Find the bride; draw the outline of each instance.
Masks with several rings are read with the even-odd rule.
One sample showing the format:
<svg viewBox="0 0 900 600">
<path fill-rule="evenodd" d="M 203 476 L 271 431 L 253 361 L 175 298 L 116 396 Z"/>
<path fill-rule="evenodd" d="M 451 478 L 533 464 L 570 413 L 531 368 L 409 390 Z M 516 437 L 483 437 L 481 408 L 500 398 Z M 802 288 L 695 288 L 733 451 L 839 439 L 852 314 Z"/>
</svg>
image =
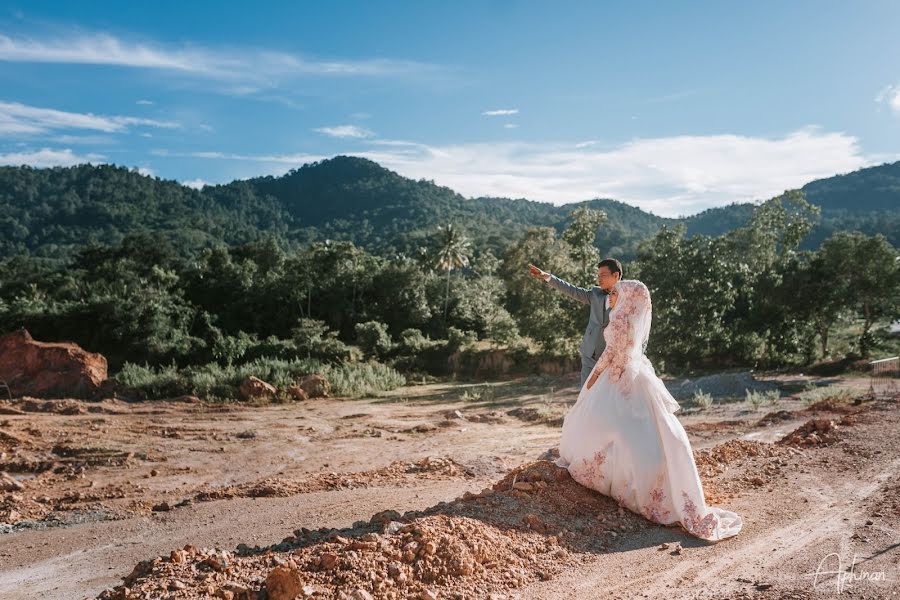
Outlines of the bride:
<svg viewBox="0 0 900 600">
<path fill-rule="evenodd" d="M 647 287 L 639 280 L 620 280 L 610 292 L 610 321 L 604 332 L 606 347 L 564 421 L 557 465 L 566 468 L 578 483 L 612 497 L 622 506 L 655 522 L 666 525 L 678 522 L 690 534 L 703 539 L 715 541 L 736 535 L 742 528 L 742 517 L 727 510 L 707 506 L 689 441 L 683 427 L 673 413 L 680 408 L 656 374 L 645 353 L 651 325 L 651 299 Z"/>
</svg>

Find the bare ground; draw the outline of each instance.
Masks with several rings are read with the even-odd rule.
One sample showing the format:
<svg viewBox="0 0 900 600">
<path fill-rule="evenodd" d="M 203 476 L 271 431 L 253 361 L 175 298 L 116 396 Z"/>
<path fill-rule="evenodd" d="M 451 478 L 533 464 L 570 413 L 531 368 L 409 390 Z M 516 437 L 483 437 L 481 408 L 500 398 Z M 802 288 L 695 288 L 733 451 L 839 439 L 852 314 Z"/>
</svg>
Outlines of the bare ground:
<svg viewBox="0 0 900 600">
<path fill-rule="evenodd" d="M 261 589 L 277 595 L 274 569 L 312 597 L 355 597 L 438 598 L 829 598 L 851 593 L 855 599 L 900 597 L 900 412 L 897 400 L 825 401 L 810 407 L 789 394 L 776 405 L 753 409 L 743 401 L 721 402 L 702 412 L 686 406 L 680 417 L 691 438 L 708 500 L 742 514 L 745 526 L 739 535 L 714 545 L 690 537 L 679 527 L 661 527 L 618 507 L 613 500 L 583 488 L 541 456 L 558 443 L 560 419 L 578 392 L 572 378 L 536 378 L 483 386 L 434 385 L 403 388 L 381 398 L 362 400 L 322 399 L 287 405 L 211 405 L 195 399 L 137 404 L 31 400 L 0 403 L 0 470 L 10 474 L 0 482 L 0 545 L 0 598 L 89 598 L 142 598 L 255 597 Z M 833 382 L 848 386 L 862 400 L 867 380 Z M 804 382 L 779 380 L 786 394 Z"/>
</svg>

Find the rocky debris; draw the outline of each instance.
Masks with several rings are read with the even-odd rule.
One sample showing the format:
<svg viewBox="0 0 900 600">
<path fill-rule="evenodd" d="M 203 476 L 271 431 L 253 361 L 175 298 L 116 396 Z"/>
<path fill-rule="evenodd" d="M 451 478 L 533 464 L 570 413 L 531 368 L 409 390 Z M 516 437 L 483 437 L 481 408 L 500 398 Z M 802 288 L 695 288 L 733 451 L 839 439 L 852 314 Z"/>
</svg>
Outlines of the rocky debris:
<svg viewBox="0 0 900 600">
<path fill-rule="evenodd" d="M 507 421 L 506 418 L 496 411 L 490 411 L 478 413 L 468 413 L 464 416 L 458 410 L 454 410 L 444 414 L 449 418 L 454 418 L 463 419 L 475 423 L 503 423 Z"/>
<path fill-rule="evenodd" d="M 764 427 L 771 425 L 778 424 L 785 421 L 789 421 L 798 417 L 794 412 L 783 410 L 780 410 L 768 413 L 761 418 L 757 423 L 757 426 Z"/>
<path fill-rule="evenodd" d="M 859 400 L 860 398 L 855 399 L 850 396 L 837 396 L 830 398 L 826 398 L 812 404 L 800 413 L 812 415 L 822 412 L 826 412 L 842 414 L 854 414 L 868 410 L 871 404 L 861 407 L 858 403 L 854 404 L 854 400 Z"/>
<path fill-rule="evenodd" d="M 398 484 L 408 481 L 425 479 L 468 478 L 472 476 L 468 469 L 449 458 L 427 457 L 416 462 L 402 461 L 395 461 L 383 468 L 353 473 L 319 473 L 298 479 L 268 478 L 262 481 L 202 492 L 196 496 L 196 500 L 205 501 L 226 499 L 240 497 L 284 497 L 311 492 L 370 487 L 376 485 Z"/>
<path fill-rule="evenodd" d="M 101 595 L 104 600 L 162 596 L 174 580 L 185 584 L 177 598 L 199 598 L 214 595 L 226 581 L 241 585 L 258 598 L 318 597 L 341 598 L 445 598 L 505 596 L 531 582 L 551 579 L 563 569 L 588 561 L 592 553 L 616 544 L 619 536 L 658 525 L 618 506 L 614 500 L 575 483 L 566 471 L 547 461 L 536 461 L 513 470 L 493 486 L 477 494 L 467 492 L 452 502 L 444 502 L 420 512 L 383 511 L 345 530 L 301 528 L 279 543 L 267 548 L 240 547 L 221 573 L 208 565 L 211 552 L 188 548 L 150 562 L 150 570 L 127 578 L 124 584 Z M 446 459 L 430 459 L 416 464 L 422 470 L 446 463 Z"/>
<path fill-rule="evenodd" d="M 777 386 L 772 382 L 756 380 L 748 370 L 743 372 L 720 373 L 682 381 L 667 381 L 666 385 L 672 395 L 678 400 L 684 400 L 692 398 L 694 394 L 701 391 L 710 395 L 714 398 L 743 398 L 746 394 L 747 390 L 761 392 L 777 390 Z"/>
<path fill-rule="evenodd" d="M 331 384 L 323 374 L 311 374 L 303 377 L 296 384 L 307 394 L 308 398 L 315 398 L 328 397 L 331 390 Z"/>
<path fill-rule="evenodd" d="M 249 400 L 255 398 L 269 398 L 275 396 L 276 392 L 276 388 L 269 384 L 254 376 L 250 376 L 239 386 L 239 392 L 243 398 Z"/>
<path fill-rule="evenodd" d="M 10 395 L 15 398 L 24 396 L 47 397 L 95 398 L 100 391 L 102 383 L 107 379 L 107 362 L 105 357 L 98 353 L 87 352 L 73 342 L 41 342 L 34 340 L 26 330 L 21 329 L 0 337 L 0 379 L 8 386 Z"/>
<path fill-rule="evenodd" d="M 794 446 L 812 446 L 828 444 L 837 441 L 839 435 L 837 426 L 833 420 L 827 419 L 811 419 L 778 441 L 778 444 Z"/>
<path fill-rule="evenodd" d="M 286 390 L 287 395 L 295 401 L 305 401 L 309 399 L 309 396 L 305 390 L 299 385 L 295 383 L 287 387 Z"/>
<path fill-rule="evenodd" d="M 549 408 L 543 407 L 538 408 L 532 407 L 521 407 L 507 411 L 507 415 L 511 416 L 523 421 L 531 423 L 542 423 L 554 427 L 561 426 L 565 415 L 558 414 Z"/>
<path fill-rule="evenodd" d="M 490 487 L 478 493 L 467 492 L 451 502 L 442 502 L 422 511 L 383 511 L 344 530 L 299 528 L 282 541 L 267 548 L 240 546 L 220 572 L 210 562 L 211 550 L 198 551 L 189 546 L 168 558 L 156 558 L 125 579 L 124 585 L 100 595 L 104 600 L 164 596 L 174 580 L 184 584 L 176 598 L 200 598 L 214 596 L 228 583 L 245 587 L 249 598 L 325 597 L 332 598 L 417 598 L 506 597 L 529 582 L 553 579 L 561 570 L 589 561 L 597 552 L 607 551 L 631 533 L 661 526 L 624 508 L 613 499 L 578 484 L 550 460 L 540 460 L 515 468 Z M 720 479 L 734 479 L 736 487 L 769 483 L 801 451 L 788 446 L 741 440 L 735 440 L 694 453 L 709 503 L 709 492 Z M 465 472 L 450 459 L 430 458 L 414 463 L 397 462 L 382 470 L 351 474 L 325 474 L 313 476 L 305 485 L 344 485 L 366 484 L 388 478 Z M 262 491 L 258 487 L 232 488 L 230 494 L 282 493 L 282 487 Z M 673 556 L 688 552 L 678 541 L 659 546 Z M 689 537 L 677 524 L 670 526 Z"/>
<path fill-rule="evenodd" d="M 135 453 L 100 447 L 81 447 L 64 444 L 57 444 L 52 447 L 51 452 L 58 457 L 60 461 L 80 466 L 88 465 L 93 466 L 121 466 L 136 457 Z"/>
<path fill-rule="evenodd" d="M 38 400 L 30 397 L 26 397 L 17 403 L 17 407 L 24 412 L 38 412 L 51 413 L 63 415 L 75 415 L 86 414 L 88 411 L 83 403 L 73 400 Z"/>
<path fill-rule="evenodd" d="M 437 426 L 431 423 L 422 423 L 403 430 L 403 432 L 408 433 L 427 433 L 432 432 L 437 430 L 439 428 Z"/>
<path fill-rule="evenodd" d="M 20 482 L 5 472 L 0 472 L 0 491 L 7 492 L 13 492 L 25 490 L 25 486 Z"/>
<path fill-rule="evenodd" d="M 163 597 L 176 586 L 179 591 L 178 598 L 237 597 L 221 595 L 221 590 L 238 586 L 245 590 L 244 597 L 277 600 L 311 597 L 343 598 L 347 599 L 468 597 L 483 590 L 514 590 L 532 581 L 550 578 L 565 566 L 559 560 L 569 554 L 559 539 L 534 533 L 502 529 L 471 518 L 442 515 L 414 518 L 393 534 L 383 534 L 372 531 L 347 535 L 329 531 L 320 539 L 284 552 L 234 556 L 221 571 L 209 559 L 223 555 L 221 550 L 199 550 L 189 546 L 170 555 L 142 562 L 124 580 L 124 584 L 99 596 L 105 600 L 120 600 L 145 597 Z"/>
</svg>

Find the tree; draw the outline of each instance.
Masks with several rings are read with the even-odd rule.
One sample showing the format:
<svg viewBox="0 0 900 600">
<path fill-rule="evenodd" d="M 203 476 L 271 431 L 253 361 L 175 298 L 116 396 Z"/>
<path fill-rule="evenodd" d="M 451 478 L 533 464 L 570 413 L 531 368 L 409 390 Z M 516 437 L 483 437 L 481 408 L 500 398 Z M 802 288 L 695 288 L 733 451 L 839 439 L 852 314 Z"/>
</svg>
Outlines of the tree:
<svg viewBox="0 0 900 600">
<path fill-rule="evenodd" d="M 587 308 L 528 275 L 527 264 L 532 263 L 547 271 L 571 280 L 578 270 L 572 259 L 567 244 L 558 239 L 553 228 L 530 228 L 525 235 L 509 246 L 503 260 L 501 275 L 507 286 L 507 309 L 516 318 L 520 332 L 540 344 L 545 351 L 573 353 L 577 346 L 579 331 L 583 328 L 587 314 Z"/>
<path fill-rule="evenodd" d="M 450 289 L 450 274 L 453 269 L 468 266 L 471 247 L 468 238 L 450 223 L 444 227 L 438 227 L 438 245 L 435 266 L 440 269 L 446 271 L 446 288 L 444 308 L 444 315 L 445 321 L 447 317 Z"/>
<path fill-rule="evenodd" d="M 858 342 L 861 356 L 869 357 L 872 343 L 871 329 L 876 320 L 883 317 L 896 317 L 900 306 L 900 265 L 896 249 L 881 235 L 867 236 L 858 232 L 848 233 L 841 232 L 826 240 L 821 250 L 824 271 L 849 305 L 854 307 L 863 320 L 863 329 Z"/>
<path fill-rule="evenodd" d="M 579 270 L 576 283 L 580 285 L 588 285 L 594 280 L 596 271 L 593 267 L 599 261 L 599 252 L 595 243 L 598 227 L 607 220 L 607 215 L 602 211 L 592 209 L 585 207 L 580 207 L 569 215 L 570 223 L 563 233 L 562 238 L 570 248 L 569 252 L 572 258 L 578 266 Z"/>
</svg>

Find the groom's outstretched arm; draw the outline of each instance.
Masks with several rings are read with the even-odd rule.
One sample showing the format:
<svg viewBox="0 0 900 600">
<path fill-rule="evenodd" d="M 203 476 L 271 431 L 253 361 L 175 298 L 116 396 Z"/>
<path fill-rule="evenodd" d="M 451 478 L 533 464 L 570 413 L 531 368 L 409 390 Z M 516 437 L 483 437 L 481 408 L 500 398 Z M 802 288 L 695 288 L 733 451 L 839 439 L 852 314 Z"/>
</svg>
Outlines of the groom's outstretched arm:
<svg viewBox="0 0 900 600">
<path fill-rule="evenodd" d="M 545 280 L 550 286 L 584 304 L 590 304 L 591 291 L 587 289 L 576 286 L 549 273 L 543 271 L 533 265 L 529 264 L 530 275 Z"/>
</svg>

